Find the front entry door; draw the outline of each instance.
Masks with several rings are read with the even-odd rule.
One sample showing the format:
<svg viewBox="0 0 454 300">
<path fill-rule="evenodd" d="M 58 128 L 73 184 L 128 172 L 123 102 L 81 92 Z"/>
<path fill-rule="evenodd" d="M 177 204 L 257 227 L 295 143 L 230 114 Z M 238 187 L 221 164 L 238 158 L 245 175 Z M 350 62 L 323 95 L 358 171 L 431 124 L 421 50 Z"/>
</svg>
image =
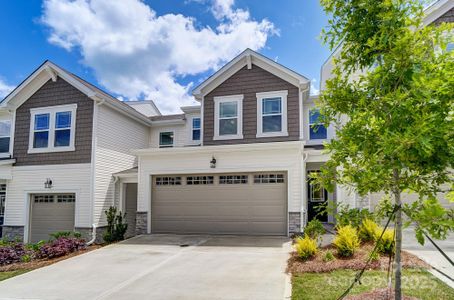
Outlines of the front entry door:
<svg viewBox="0 0 454 300">
<path fill-rule="evenodd" d="M 328 222 L 328 214 L 324 211 L 320 210 L 321 207 L 326 207 L 328 199 L 328 195 L 327 191 L 323 188 L 321 188 L 319 184 L 315 183 L 314 179 L 310 178 L 310 174 L 314 172 L 314 171 L 308 173 L 308 220 L 309 221 L 316 219 L 322 222 Z"/>
</svg>

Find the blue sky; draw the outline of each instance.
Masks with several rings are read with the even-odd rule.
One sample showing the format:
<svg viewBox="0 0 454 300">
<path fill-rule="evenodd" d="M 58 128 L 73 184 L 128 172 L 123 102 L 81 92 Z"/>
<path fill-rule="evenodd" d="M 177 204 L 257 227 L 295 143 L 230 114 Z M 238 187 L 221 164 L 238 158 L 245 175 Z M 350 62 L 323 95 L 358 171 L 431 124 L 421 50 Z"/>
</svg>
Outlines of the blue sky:
<svg viewBox="0 0 454 300">
<path fill-rule="evenodd" d="M 18 84 L 46 59 L 50 60 L 123 99 L 134 99 L 153 98 L 163 112 L 177 112 L 177 106 L 193 103 L 190 90 L 247 46 L 314 80 L 314 88 L 318 90 L 320 66 L 330 53 L 319 41 L 320 31 L 328 21 L 317 0 L 260 0 L 165 0 L 150 0 L 146 1 L 124 0 L 116 2 L 105 0 L 48 0 L 44 1 L 30 0 L 26 1 L 2 1 L 0 5 L 0 29 L 3 42 L 0 48 L 0 97 L 4 96 L 13 87 Z"/>
</svg>

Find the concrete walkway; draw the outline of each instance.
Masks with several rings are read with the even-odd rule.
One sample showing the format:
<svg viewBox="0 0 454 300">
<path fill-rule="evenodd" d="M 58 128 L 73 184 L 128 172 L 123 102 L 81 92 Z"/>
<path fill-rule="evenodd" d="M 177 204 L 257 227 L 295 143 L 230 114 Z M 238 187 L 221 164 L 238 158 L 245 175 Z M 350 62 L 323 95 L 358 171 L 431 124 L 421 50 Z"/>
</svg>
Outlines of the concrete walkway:
<svg viewBox="0 0 454 300">
<path fill-rule="evenodd" d="M 450 280 L 447 276 L 454 279 L 454 268 L 442 254 L 434 247 L 430 241 L 426 239 L 424 246 L 420 245 L 416 240 L 414 231 L 412 227 L 404 229 L 403 234 L 403 249 L 419 257 L 434 268 L 431 272 L 432 274 L 449 285 L 454 289 L 454 281 Z M 450 235 L 446 240 L 441 241 L 435 240 L 435 242 L 448 256 L 452 260 L 454 260 L 454 235 Z"/>
<path fill-rule="evenodd" d="M 272 237 L 259 237 L 151 235 L 137 237 L 121 243 L 109 246 L 0 282 L 0 299 L 145 299 L 283 299 L 291 294 L 289 278 L 285 273 L 286 262 L 290 252 L 290 244 L 288 238 Z"/>
</svg>

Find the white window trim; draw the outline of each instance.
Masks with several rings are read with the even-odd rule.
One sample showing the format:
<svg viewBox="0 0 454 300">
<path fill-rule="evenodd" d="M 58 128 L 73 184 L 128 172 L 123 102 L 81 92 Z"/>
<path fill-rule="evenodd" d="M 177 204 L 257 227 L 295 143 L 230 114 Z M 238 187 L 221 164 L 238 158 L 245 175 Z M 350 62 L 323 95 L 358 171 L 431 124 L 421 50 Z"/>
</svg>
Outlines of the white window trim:
<svg viewBox="0 0 454 300">
<path fill-rule="evenodd" d="M 202 133 L 201 130 L 202 125 L 201 122 L 201 117 L 199 116 L 192 116 L 190 119 L 190 141 L 193 143 L 200 143 L 202 138 L 201 133 Z M 200 132 L 200 136 L 199 140 L 194 140 L 193 137 L 193 132 L 194 130 L 199 130 Z M 200 120 L 199 125 L 200 123 L 200 127 L 197 129 L 194 128 L 193 125 L 193 120 L 195 119 L 198 118 Z"/>
<path fill-rule="evenodd" d="M 54 106 L 35 108 L 30 109 L 30 115 L 29 142 L 28 154 L 37 153 L 62 152 L 75 151 L 76 119 L 77 104 L 70 104 L 68 105 L 64 105 Z M 54 147 L 55 135 L 55 125 L 56 113 L 65 111 L 70 111 L 71 113 L 70 141 L 70 145 L 62 147 Z M 35 115 L 40 114 L 44 114 L 48 112 L 50 116 L 49 123 L 49 132 L 48 147 L 44 148 L 33 148 L 34 131 L 34 127 Z"/>
<path fill-rule="evenodd" d="M 12 156 L 11 155 L 11 151 L 12 133 L 12 129 L 13 123 L 11 119 L 2 119 L 4 118 L 0 119 L 0 122 L 9 122 L 10 124 L 10 130 L 9 135 L 0 136 L 0 138 L 4 138 L 8 137 L 9 139 L 9 147 L 7 152 L 0 152 L 0 158 L 4 158 Z"/>
<path fill-rule="evenodd" d="M 257 101 L 257 131 L 256 138 L 269 137 L 288 136 L 287 107 L 287 102 L 288 90 L 284 90 L 280 91 L 276 91 L 256 93 Z M 268 98 L 277 98 L 277 97 L 281 98 L 281 107 L 282 111 L 281 114 L 282 116 L 281 131 L 277 132 L 263 132 L 263 124 L 262 105 L 263 99 Z"/>
<path fill-rule="evenodd" d="M 243 103 L 244 95 L 233 95 L 229 96 L 214 97 L 214 103 L 215 107 L 214 112 L 215 115 L 214 120 L 214 133 L 213 140 L 222 140 L 239 139 L 243 139 Z M 237 134 L 231 135 L 219 135 L 219 123 L 220 103 L 224 102 L 237 102 L 237 126 L 238 126 L 237 130 Z"/>
<path fill-rule="evenodd" d="M 164 131 L 159 131 L 158 140 L 158 148 L 171 148 L 175 147 L 175 140 L 176 136 L 175 135 L 175 131 L 173 130 L 162 130 Z M 161 145 L 161 134 L 164 133 L 172 133 L 173 135 L 172 144 L 165 145 Z"/>
<path fill-rule="evenodd" d="M 308 109 L 307 119 L 308 121 L 307 138 L 310 144 L 311 143 L 320 143 L 320 141 L 324 141 L 328 140 L 328 127 L 326 127 L 327 134 L 325 139 L 312 139 L 310 135 L 311 127 L 311 125 L 315 124 L 319 124 L 324 125 L 321 123 L 311 123 L 310 119 L 311 115 L 311 111 L 316 110 L 318 110 L 318 108 L 314 106 L 313 106 L 309 108 Z"/>
</svg>

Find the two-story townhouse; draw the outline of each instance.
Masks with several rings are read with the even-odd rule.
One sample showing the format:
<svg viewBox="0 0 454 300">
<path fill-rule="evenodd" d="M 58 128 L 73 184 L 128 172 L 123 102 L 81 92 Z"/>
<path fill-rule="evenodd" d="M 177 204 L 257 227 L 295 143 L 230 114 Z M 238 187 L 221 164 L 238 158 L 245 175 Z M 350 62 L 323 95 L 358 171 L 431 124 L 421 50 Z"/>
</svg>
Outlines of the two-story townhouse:
<svg viewBox="0 0 454 300">
<path fill-rule="evenodd" d="M 454 22 L 454 0 L 439 0 L 434 2 L 426 8 L 424 12 L 423 23 L 424 26 L 437 26 L 442 23 L 450 23 Z M 362 197 L 354 191 L 337 186 L 336 193 L 337 202 L 346 204 L 352 207 L 365 208 L 373 210 L 384 196 L 384 193 L 375 193 Z M 320 89 L 322 91 L 326 89 L 326 81 L 332 78 L 335 65 L 335 59 L 339 58 L 342 45 L 341 43 L 331 54 L 321 67 Z M 402 197 L 403 203 L 409 203 L 419 199 L 416 193 L 404 193 Z M 447 207 L 453 207 L 453 204 L 446 199 L 446 193 L 440 193 L 438 197 L 441 204 Z M 357 72 L 349 78 L 354 80 L 363 72 Z M 448 51 L 452 51 L 454 44 L 448 44 Z M 336 134 L 333 132 L 332 137 Z M 449 190 L 448 186 L 445 190 Z"/>
<path fill-rule="evenodd" d="M 115 179 L 111 174 L 137 166 L 137 158 L 129 150 L 149 147 L 149 131 L 151 120 L 144 114 L 155 115 L 160 114 L 154 105 L 149 105 L 143 114 L 136 110 L 144 111 L 143 107 L 134 109 L 51 62 L 46 61 L 0 103 L 0 157 L 0 213 L 3 217 L 3 237 L 21 237 L 26 241 L 36 241 L 49 238 L 49 234 L 56 231 L 77 230 L 89 237 L 94 225 L 102 230 L 105 223 L 104 210 L 114 204 L 115 190 Z"/>
<path fill-rule="evenodd" d="M 4 99 L 0 107 L 0 127 L 4 132 L 0 145 L 8 149 L 0 163 L 0 175 L 6 191 L 5 218 L 3 226 L 3 236 L 22 236 L 26 242 L 46 239 L 51 232 L 66 230 L 79 230 L 89 238 L 94 227 L 98 237 L 106 225 L 104 211 L 112 204 L 127 213 L 128 235 L 163 232 L 268 235 L 285 235 L 300 231 L 306 222 L 314 217 L 329 222 L 332 216 L 316 216 L 315 206 L 343 195 L 341 189 L 332 194 L 320 189 L 309 180 L 309 173 L 317 171 L 327 158 L 323 151 L 323 141 L 333 138 L 333 129 L 319 125 L 313 97 L 309 96 L 310 82 L 307 78 L 248 48 L 193 90 L 194 97 L 201 105 L 181 107 L 182 114 L 161 115 L 152 101 L 121 102 L 101 90 L 50 62 L 46 62 Z"/>
</svg>

